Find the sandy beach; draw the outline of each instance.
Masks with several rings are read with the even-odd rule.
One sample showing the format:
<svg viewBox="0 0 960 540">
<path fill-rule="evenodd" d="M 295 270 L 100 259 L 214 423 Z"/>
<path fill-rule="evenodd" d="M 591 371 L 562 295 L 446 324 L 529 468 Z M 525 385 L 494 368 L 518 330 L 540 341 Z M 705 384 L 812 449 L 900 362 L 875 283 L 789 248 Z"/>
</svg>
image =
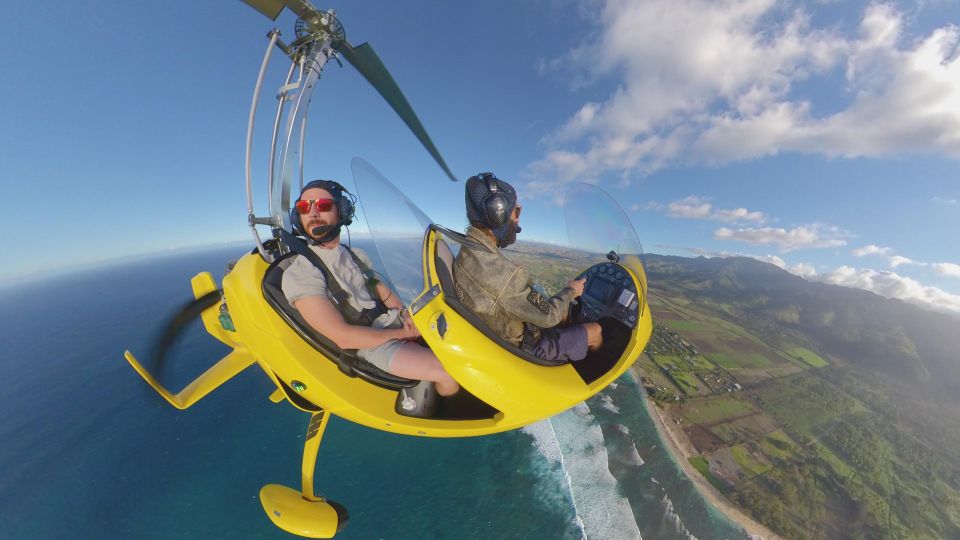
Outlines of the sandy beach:
<svg viewBox="0 0 960 540">
<path fill-rule="evenodd" d="M 647 398 L 635 370 L 631 368 L 630 372 L 640 388 L 644 398 L 648 400 L 648 407 L 660 436 L 666 443 L 675 460 L 680 466 L 699 492 L 709 503 L 722 512 L 730 519 L 739 525 L 749 534 L 755 538 L 761 538 L 765 540 L 783 540 L 782 538 L 755 520 L 740 509 L 715 488 L 689 463 L 688 458 L 698 455 L 681 428 L 664 417 L 664 413 L 655 403 L 652 399 Z"/>
</svg>

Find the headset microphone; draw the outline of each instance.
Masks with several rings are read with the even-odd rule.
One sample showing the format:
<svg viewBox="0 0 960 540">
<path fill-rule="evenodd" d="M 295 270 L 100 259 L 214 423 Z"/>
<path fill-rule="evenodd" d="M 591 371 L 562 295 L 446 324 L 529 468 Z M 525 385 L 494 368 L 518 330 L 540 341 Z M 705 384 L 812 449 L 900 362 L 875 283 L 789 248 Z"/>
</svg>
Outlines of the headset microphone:
<svg viewBox="0 0 960 540">
<path fill-rule="evenodd" d="M 329 225 L 322 225 L 315 227 L 311 230 L 313 236 L 320 237 L 324 235 L 339 226 L 340 223 L 339 220 L 337 224 Z"/>
</svg>

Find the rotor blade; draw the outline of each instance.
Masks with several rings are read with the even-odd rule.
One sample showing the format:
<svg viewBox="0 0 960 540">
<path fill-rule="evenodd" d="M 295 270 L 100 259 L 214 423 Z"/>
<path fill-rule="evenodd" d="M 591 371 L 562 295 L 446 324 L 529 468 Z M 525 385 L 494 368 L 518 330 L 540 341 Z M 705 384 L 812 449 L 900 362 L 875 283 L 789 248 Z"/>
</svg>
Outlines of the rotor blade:
<svg viewBox="0 0 960 540">
<path fill-rule="evenodd" d="M 411 107 L 394 80 L 370 45 L 366 43 L 354 47 L 345 41 L 337 46 L 338 50 L 349 63 L 377 90 L 411 130 L 417 138 L 453 182 L 457 180 L 445 162 Z"/>
<path fill-rule="evenodd" d="M 241 0 L 272 20 L 276 20 L 284 8 L 288 8 L 300 17 L 314 9 L 307 0 Z"/>
</svg>

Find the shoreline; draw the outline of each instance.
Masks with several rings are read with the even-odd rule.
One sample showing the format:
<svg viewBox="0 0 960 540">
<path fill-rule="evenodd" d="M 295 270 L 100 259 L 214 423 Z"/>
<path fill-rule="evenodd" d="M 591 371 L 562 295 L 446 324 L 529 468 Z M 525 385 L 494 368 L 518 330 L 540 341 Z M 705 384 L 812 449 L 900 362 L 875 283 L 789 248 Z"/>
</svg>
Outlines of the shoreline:
<svg viewBox="0 0 960 540">
<path fill-rule="evenodd" d="M 646 400 L 648 410 L 658 433 L 674 461 L 678 464 L 686 476 L 693 484 L 700 496 L 729 519 L 741 527 L 751 537 L 766 540 L 782 540 L 784 539 L 747 514 L 714 487 L 689 463 L 688 458 L 700 455 L 693 448 L 689 441 L 683 433 L 675 433 L 679 428 L 671 425 L 653 399 L 648 397 L 639 379 L 637 372 L 631 367 L 630 372 L 641 393 L 641 398 Z"/>
</svg>

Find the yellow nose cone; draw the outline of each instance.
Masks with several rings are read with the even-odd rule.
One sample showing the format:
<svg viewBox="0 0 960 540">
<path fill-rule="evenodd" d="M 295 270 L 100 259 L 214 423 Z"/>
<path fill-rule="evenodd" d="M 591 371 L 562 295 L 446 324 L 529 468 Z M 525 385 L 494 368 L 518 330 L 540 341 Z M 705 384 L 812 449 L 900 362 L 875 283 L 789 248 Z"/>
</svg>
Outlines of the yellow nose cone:
<svg viewBox="0 0 960 540">
<path fill-rule="evenodd" d="M 346 524 L 347 518 L 346 509 L 334 502 L 320 499 L 310 500 L 306 499 L 301 492 L 276 484 L 269 484 L 260 489 L 260 499 L 264 509 L 271 520 L 277 527 L 296 535 L 312 538 L 331 538 Z"/>
</svg>

